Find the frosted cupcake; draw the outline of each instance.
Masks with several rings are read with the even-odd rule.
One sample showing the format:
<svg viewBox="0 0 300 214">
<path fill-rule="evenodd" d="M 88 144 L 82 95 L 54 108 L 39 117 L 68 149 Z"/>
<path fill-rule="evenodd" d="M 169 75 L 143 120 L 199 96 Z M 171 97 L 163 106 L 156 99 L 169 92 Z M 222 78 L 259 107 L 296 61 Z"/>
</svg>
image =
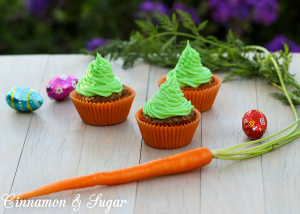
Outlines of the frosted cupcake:
<svg viewBox="0 0 300 214">
<path fill-rule="evenodd" d="M 106 59 L 102 58 L 97 52 L 97 58 L 90 63 L 87 70 L 76 86 L 76 90 L 71 92 L 70 96 L 82 120 L 88 124 L 101 126 L 102 125 L 113 125 L 124 121 L 128 115 L 134 98 L 136 93 L 133 89 L 128 86 L 123 85 L 120 79 L 114 76 L 110 63 Z"/>
<path fill-rule="evenodd" d="M 169 78 L 173 75 L 175 75 L 179 85 L 187 100 L 190 100 L 195 107 L 201 112 L 205 111 L 211 108 L 213 104 L 217 94 L 222 82 L 220 78 L 212 74 L 210 70 L 202 65 L 200 56 L 198 52 L 189 45 L 189 42 L 187 42 L 187 46 L 181 55 L 178 62 L 173 70 L 172 70 L 166 75 L 160 78 L 158 81 L 159 86 Z"/>
<path fill-rule="evenodd" d="M 179 148 L 188 145 L 191 141 L 201 118 L 201 113 L 190 103 L 192 102 L 186 100 L 179 86 L 175 76 L 170 76 L 166 82 L 162 84 L 158 92 L 154 94 L 153 98 L 146 102 L 143 108 L 137 111 L 136 118 L 143 138 L 145 143 L 154 148 L 169 149 Z"/>
</svg>

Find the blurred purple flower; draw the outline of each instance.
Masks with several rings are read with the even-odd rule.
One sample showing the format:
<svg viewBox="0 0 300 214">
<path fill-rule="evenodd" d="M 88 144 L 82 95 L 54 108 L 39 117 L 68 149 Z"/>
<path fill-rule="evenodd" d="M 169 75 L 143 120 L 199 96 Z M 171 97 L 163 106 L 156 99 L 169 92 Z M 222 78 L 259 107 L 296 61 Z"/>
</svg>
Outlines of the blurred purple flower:
<svg viewBox="0 0 300 214">
<path fill-rule="evenodd" d="M 256 22 L 261 23 L 265 25 L 269 25 L 273 23 L 277 20 L 279 6 L 277 0 L 209 0 L 209 4 L 212 11 L 212 19 L 220 23 L 227 23 L 233 19 L 241 19 L 245 20 L 252 17 L 251 16 L 253 13 L 253 20 Z"/>
<path fill-rule="evenodd" d="M 192 20 L 196 23 L 194 24 L 199 24 L 200 22 L 200 21 L 197 10 L 195 7 L 188 7 L 190 8 L 185 7 L 182 3 L 178 2 L 175 2 L 173 6 L 173 9 L 176 10 L 180 10 L 184 12 L 188 12 L 191 16 Z"/>
<path fill-rule="evenodd" d="M 261 23 L 265 25 L 269 25 L 273 23 L 277 20 L 278 14 L 279 6 L 276 0 L 262 0 L 256 2 L 258 3 L 254 4 L 254 21 Z"/>
<path fill-rule="evenodd" d="M 265 45 L 266 48 L 270 51 L 274 52 L 279 50 L 283 50 L 283 44 L 281 43 L 285 43 L 289 46 L 289 50 L 292 52 L 300 52 L 300 45 L 291 40 L 290 40 L 282 35 L 277 35 L 275 38 Z"/>
<path fill-rule="evenodd" d="M 173 5 L 173 9 L 176 10 L 180 10 L 184 12 L 187 12 L 187 8 L 181 3 L 179 2 L 175 2 Z"/>
<path fill-rule="evenodd" d="M 148 12 L 152 13 L 156 12 L 162 14 L 166 14 L 166 16 L 169 12 L 169 8 L 162 2 L 155 2 L 147 0 L 143 2 L 139 5 L 139 10 L 142 12 Z"/>
<path fill-rule="evenodd" d="M 49 0 L 26 0 L 26 4 L 27 10 L 28 12 L 34 15 L 41 15 L 45 9 L 49 6 Z"/>
<path fill-rule="evenodd" d="M 86 46 L 89 51 L 93 51 L 104 46 L 108 44 L 110 44 L 107 40 L 103 38 L 96 37 L 94 38 L 90 41 L 86 43 Z"/>
<path fill-rule="evenodd" d="M 210 0 L 209 3 L 211 9 L 213 10 L 212 15 L 212 19 L 218 22 L 222 23 L 226 23 L 230 21 L 231 19 L 236 18 L 246 19 L 249 15 L 249 10 L 248 6 L 245 1 L 241 0 Z"/>
</svg>

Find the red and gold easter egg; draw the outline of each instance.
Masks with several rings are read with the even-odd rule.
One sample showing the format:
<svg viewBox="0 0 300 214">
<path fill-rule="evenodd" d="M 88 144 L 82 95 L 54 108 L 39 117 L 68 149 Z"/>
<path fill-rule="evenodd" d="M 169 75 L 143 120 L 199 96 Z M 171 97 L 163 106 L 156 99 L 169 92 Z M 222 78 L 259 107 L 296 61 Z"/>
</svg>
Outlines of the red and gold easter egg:
<svg viewBox="0 0 300 214">
<path fill-rule="evenodd" d="M 255 110 L 251 110 L 247 112 L 246 112 L 242 120 L 242 127 L 244 132 L 249 138 L 254 139 L 258 139 L 262 137 L 266 131 L 267 127 L 267 120 L 265 116 L 261 111 Z"/>
</svg>

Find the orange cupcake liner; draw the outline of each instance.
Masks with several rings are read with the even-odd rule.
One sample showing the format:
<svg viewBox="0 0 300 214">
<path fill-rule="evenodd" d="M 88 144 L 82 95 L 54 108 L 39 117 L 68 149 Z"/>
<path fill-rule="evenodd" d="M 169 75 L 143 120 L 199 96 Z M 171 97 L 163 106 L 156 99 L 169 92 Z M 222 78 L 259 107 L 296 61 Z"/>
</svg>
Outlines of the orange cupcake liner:
<svg viewBox="0 0 300 214">
<path fill-rule="evenodd" d="M 129 93 L 120 99 L 114 101 L 102 103 L 94 103 L 86 101 L 80 99 L 75 89 L 70 93 L 70 97 L 77 111 L 84 123 L 97 126 L 104 126 L 117 124 L 123 122 L 127 118 L 131 108 L 131 106 L 136 94 L 135 90 L 127 86 Z"/>
<path fill-rule="evenodd" d="M 201 112 L 203 112 L 210 109 L 212 106 L 214 102 L 217 95 L 219 89 L 221 85 L 222 81 L 220 78 L 215 75 L 213 75 L 214 82 L 211 84 L 205 87 L 201 88 L 197 88 L 181 87 L 182 92 L 183 92 L 186 99 L 192 103 L 195 107 L 195 108 Z M 159 86 L 166 81 L 166 74 L 158 79 L 158 84 Z"/>
<path fill-rule="evenodd" d="M 196 113 L 195 118 L 189 122 L 185 124 L 177 125 L 173 126 L 154 124 L 149 123 L 143 118 L 142 113 L 142 108 L 137 111 L 135 116 L 144 142 L 151 147 L 162 149 L 173 149 L 183 147 L 190 143 L 201 119 L 201 114 L 197 109 L 193 109 Z"/>
</svg>

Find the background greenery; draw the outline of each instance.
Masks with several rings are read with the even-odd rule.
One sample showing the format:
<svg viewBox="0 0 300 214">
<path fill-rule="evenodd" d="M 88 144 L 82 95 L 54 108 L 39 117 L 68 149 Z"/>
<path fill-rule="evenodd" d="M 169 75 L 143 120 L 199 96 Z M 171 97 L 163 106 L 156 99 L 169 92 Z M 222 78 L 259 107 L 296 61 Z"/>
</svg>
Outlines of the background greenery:
<svg viewBox="0 0 300 214">
<path fill-rule="evenodd" d="M 126 1 L 118 0 L 91 0 L 85 1 L 63 0 L 0 0 L 0 54 L 19 54 L 42 53 L 76 53 L 95 37 L 99 37 L 107 39 L 128 39 L 132 30 L 138 29 L 134 20 L 140 18 L 151 17 L 151 11 L 141 11 L 142 0 L 130 0 Z M 264 46 L 276 36 L 282 35 L 298 44 L 300 43 L 300 27 L 299 16 L 300 0 L 277 0 L 279 6 L 278 15 L 276 21 L 268 25 L 253 21 L 253 17 L 245 20 L 243 20 L 237 17 L 225 23 L 218 22 L 212 18 L 213 8 L 211 8 L 209 0 L 191 0 L 181 1 L 166 0 L 162 1 L 153 1 L 165 5 L 171 13 L 175 3 L 180 3 L 187 8 L 195 8 L 200 21 L 211 20 L 202 34 L 205 35 L 213 35 L 222 40 L 226 38 L 228 29 L 232 29 L 235 35 L 248 44 L 255 44 Z"/>
</svg>

